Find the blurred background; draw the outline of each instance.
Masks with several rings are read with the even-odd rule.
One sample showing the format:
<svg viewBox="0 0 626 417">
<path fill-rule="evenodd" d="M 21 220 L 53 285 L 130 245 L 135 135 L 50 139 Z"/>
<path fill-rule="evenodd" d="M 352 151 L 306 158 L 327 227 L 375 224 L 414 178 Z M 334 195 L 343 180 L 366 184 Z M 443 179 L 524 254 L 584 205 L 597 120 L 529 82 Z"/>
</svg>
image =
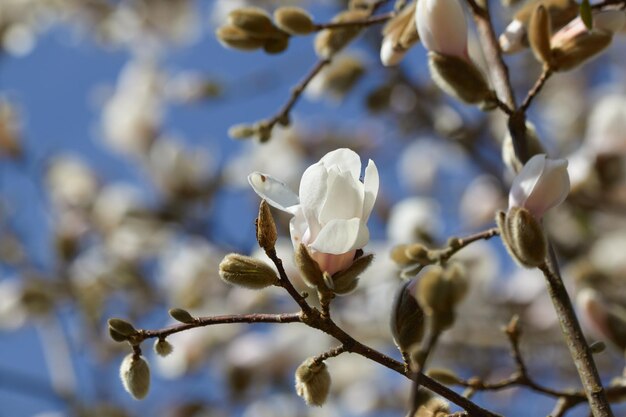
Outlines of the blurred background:
<svg viewBox="0 0 626 417">
<path fill-rule="evenodd" d="M 268 143 L 228 138 L 229 127 L 272 117 L 289 97 L 290 90 L 317 62 L 310 36 L 292 37 L 285 53 L 242 52 L 222 47 L 214 35 L 232 9 L 250 4 L 271 10 L 286 4 L 306 7 L 318 22 L 327 22 L 346 5 L 338 0 L 1 0 L 0 5 L 0 405 L 0 416 L 217 416 L 404 416 L 411 386 L 403 377 L 351 354 L 327 362 L 333 379 L 331 398 L 323 408 L 309 409 L 294 392 L 293 371 L 305 359 L 335 345 L 329 337 L 298 324 L 214 326 L 171 336 L 174 354 L 161 359 L 143 344 L 152 372 L 152 390 L 144 401 L 135 401 L 124 391 L 118 376 L 119 364 L 130 348 L 109 339 L 106 322 L 109 317 L 127 318 L 140 328 L 159 328 L 171 324 L 167 309 L 180 306 L 198 315 L 296 311 L 295 303 L 277 288 L 258 292 L 229 286 L 218 279 L 217 266 L 226 253 L 258 254 L 253 227 L 259 200 L 247 184 L 246 175 L 255 170 L 275 175 L 296 190 L 303 170 L 330 150 L 346 146 L 375 161 L 382 175 L 379 196 L 371 222 L 372 240 L 364 250 L 377 256 L 354 293 L 336 300 L 335 317 L 355 338 L 399 359 L 388 325 L 392 299 L 402 280 L 388 253 L 397 244 L 416 242 L 442 246 L 450 235 L 461 236 L 492 227 L 495 210 L 506 208 L 510 177 L 502 163 L 501 144 L 505 136 L 505 119 L 497 112 L 485 113 L 444 96 L 430 81 L 423 47 L 417 44 L 398 67 L 384 68 L 380 62 L 381 25 L 370 26 L 313 81 L 292 113 L 289 128 L 276 127 Z M 530 110 L 529 119 L 551 157 L 569 157 L 573 191 L 567 203 L 551 214 L 545 223 L 555 242 L 572 295 L 588 280 L 601 277 L 599 292 L 622 304 L 626 266 L 626 181 L 623 170 L 626 147 L 626 43 L 619 33 L 608 52 L 581 68 L 552 77 Z M 515 370 L 501 326 L 520 313 L 524 333 L 521 345 L 533 377 L 557 388 L 580 386 L 539 272 L 520 269 L 511 262 L 498 239 L 473 244 L 456 255 L 467 269 L 471 292 L 460 307 L 456 325 L 444 335 L 430 366 L 450 368 L 465 378 L 503 379 Z M 521 389 L 475 394 L 476 402 L 507 417 L 548 415 L 555 400 Z M 507 58 L 519 101 L 542 71 L 530 52 Z M 288 235 L 288 217 L 276 212 L 282 238 L 277 249 L 298 289 L 305 289 L 292 262 L 293 250 Z M 606 383 L 622 374 L 623 354 L 610 346 L 595 358 Z M 500 33 L 518 6 L 493 2 L 496 30 Z M 585 405 L 567 415 L 587 416 Z M 588 327 L 590 340 L 602 338 Z"/>
</svg>

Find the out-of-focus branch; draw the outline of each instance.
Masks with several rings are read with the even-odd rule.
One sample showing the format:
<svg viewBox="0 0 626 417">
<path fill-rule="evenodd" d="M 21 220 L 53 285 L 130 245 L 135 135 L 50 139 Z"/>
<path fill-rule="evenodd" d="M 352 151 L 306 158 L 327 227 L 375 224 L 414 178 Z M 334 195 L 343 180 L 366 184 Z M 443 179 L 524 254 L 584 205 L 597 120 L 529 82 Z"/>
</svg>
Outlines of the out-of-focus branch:
<svg viewBox="0 0 626 417">
<path fill-rule="evenodd" d="M 350 27 L 357 27 L 362 28 L 378 24 L 384 23 L 390 19 L 395 16 L 396 12 L 390 12 L 370 17 L 366 19 L 349 21 L 345 22 L 337 22 L 319 23 L 315 25 L 315 30 L 318 31 L 326 29 L 330 29 Z"/>
<path fill-rule="evenodd" d="M 546 66 L 543 71 L 540 77 L 539 77 L 534 85 L 528 93 L 522 104 L 520 108 L 524 111 L 526 111 L 535 97 L 541 90 L 545 84 L 545 83 L 552 74 L 552 70 Z"/>
</svg>

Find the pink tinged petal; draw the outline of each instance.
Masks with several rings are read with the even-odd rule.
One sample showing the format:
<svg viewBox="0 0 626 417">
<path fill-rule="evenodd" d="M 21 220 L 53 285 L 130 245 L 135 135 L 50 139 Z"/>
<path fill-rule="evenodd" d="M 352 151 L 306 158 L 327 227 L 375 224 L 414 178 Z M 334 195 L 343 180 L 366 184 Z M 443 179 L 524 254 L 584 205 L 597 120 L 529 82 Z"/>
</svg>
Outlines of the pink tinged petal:
<svg viewBox="0 0 626 417">
<path fill-rule="evenodd" d="M 321 225 L 323 225 L 335 219 L 349 219 L 357 217 L 361 217 L 363 209 L 364 188 L 362 183 L 349 172 L 340 172 L 336 166 L 328 170 L 327 189 L 326 197 L 318 218 Z"/>
<path fill-rule="evenodd" d="M 468 29 L 463 8 L 458 0 L 419 0 L 416 9 L 416 22 L 417 28 L 421 41 L 427 49 L 441 54 L 455 56 L 463 58 L 467 58 L 467 37 Z"/>
<path fill-rule="evenodd" d="M 318 264 L 321 270 L 327 272 L 332 275 L 336 272 L 343 270 L 349 267 L 353 262 L 356 251 L 351 251 L 340 255 L 336 255 L 314 251 L 312 251 L 311 256 Z M 331 279 L 327 284 L 331 289 L 334 285 Z"/>
<path fill-rule="evenodd" d="M 546 211 L 562 203 L 566 198 L 569 193 L 570 187 L 569 176 L 567 170 L 567 160 L 563 159 L 554 160 L 548 159 L 542 154 L 535 156 L 529 160 L 514 181 L 512 186 L 509 200 L 510 206 L 518 206 L 526 208 L 539 220 Z"/>
<path fill-rule="evenodd" d="M 321 225 L 318 220 L 320 212 L 324 203 L 327 191 L 327 182 L 328 172 L 320 161 L 305 170 L 301 180 L 299 192 L 301 205 L 304 217 L 309 228 L 310 228 L 311 240 L 315 239 L 321 227 Z"/>
<path fill-rule="evenodd" d="M 325 225 L 311 245 L 311 248 L 319 252 L 338 255 L 364 247 L 369 240 L 369 231 L 365 223 L 358 218 L 346 220 L 333 220 Z"/>
<path fill-rule="evenodd" d="M 593 28 L 595 29 L 607 31 L 613 33 L 620 31 L 626 23 L 626 12 L 619 10 L 607 10 L 594 13 L 593 18 Z"/>
<path fill-rule="evenodd" d="M 355 178 L 359 178 L 361 171 L 361 164 L 360 157 L 353 150 L 346 148 L 341 148 L 328 153 L 319 161 L 326 169 L 330 169 L 333 166 L 337 166 L 341 172 L 350 172 Z"/>
<path fill-rule="evenodd" d="M 299 197 L 282 182 L 269 175 L 258 172 L 254 172 L 248 176 L 248 181 L 256 193 L 274 207 L 278 209 L 292 213 L 294 212 L 299 204 Z"/>
<path fill-rule="evenodd" d="M 364 181 L 364 193 L 363 210 L 361 218 L 363 222 L 367 222 L 373 208 L 379 188 L 379 176 L 377 168 L 375 164 L 372 160 L 369 160 L 368 164 L 365 170 Z"/>
</svg>

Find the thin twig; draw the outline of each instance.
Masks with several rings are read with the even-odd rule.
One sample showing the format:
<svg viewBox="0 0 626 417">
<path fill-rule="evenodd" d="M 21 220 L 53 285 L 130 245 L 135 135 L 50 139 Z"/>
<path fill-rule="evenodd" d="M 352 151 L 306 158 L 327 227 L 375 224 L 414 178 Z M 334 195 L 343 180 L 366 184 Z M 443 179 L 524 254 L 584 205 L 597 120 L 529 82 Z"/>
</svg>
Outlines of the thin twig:
<svg viewBox="0 0 626 417">
<path fill-rule="evenodd" d="M 330 358 L 336 357 L 347 351 L 346 346 L 342 344 L 342 345 L 339 346 L 322 353 L 322 354 L 317 355 L 313 360 L 314 363 L 320 363 Z"/>
<path fill-rule="evenodd" d="M 552 74 L 552 69 L 546 65 L 543 70 L 543 71 L 540 77 L 539 77 L 534 85 L 528 93 L 522 104 L 520 108 L 524 111 L 526 111 L 530 105 L 535 96 L 540 92 L 543 87 L 545 83 Z"/>
<path fill-rule="evenodd" d="M 326 29 L 332 29 L 350 27 L 357 27 L 361 28 L 383 23 L 389 20 L 395 16 L 396 12 L 389 12 L 364 19 L 342 22 L 335 22 L 321 23 L 315 24 L 315 31 L 318 31 Z"/>
<path fill-rule="evenodd" d="M 310 312 L 311 308 L 304 297 L 297 291 L 289 279 L 286 273 L 281 259 L 277 255 L 276 251 L 272 247 L 272 249 L 266 251 L 266 255 L 270 258 L 275 265 L 279 273 L 280 281 L 280 285 L 287 290 L 289 294 L 298 304 L 302 310 L 303 314 L 308 314 Z"/>
<path fill-rule="evenodd" d="M 481 240 L 488 240 L 500 234 L 499 228 L 495 227 L 461 238 L 452 238 L 449 240 L 455 242 L 447 248 L 441 251 L 438 257 L 440 261 L 445 262 L 451 257 L 459 251 L 467 246 L 472 243 Z"/>
</svg>

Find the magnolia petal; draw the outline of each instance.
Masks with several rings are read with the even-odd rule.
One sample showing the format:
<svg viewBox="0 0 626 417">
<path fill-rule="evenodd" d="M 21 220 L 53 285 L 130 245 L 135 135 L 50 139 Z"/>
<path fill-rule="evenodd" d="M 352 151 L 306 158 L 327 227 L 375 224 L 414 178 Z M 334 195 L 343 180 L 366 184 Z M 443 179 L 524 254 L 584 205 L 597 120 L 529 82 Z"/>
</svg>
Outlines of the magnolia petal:
<svg viewBox="0 0 626 417">
<path fill-rule="evenodd" d="M 341 172 L 350 172 L 355 178 L 359 178 L 361 171 L 361 164 L 360 157 L 353 150 L 346 148 L 341 148 L 328 153 L 319 161 L 328 169 L 333 166 L 337 166 Z"/>
<path fill-rule="evenodd" d="M 301 198 L 301 205 L 306 222 L 309 226 L 310 238 L 313 240 L 321 228 L 319 221 L 319 215 L 325 200 L 327 189 L 327 180 L 328 174 L 327 170 L 320 161 L 306 169 L 302 177 L 299 190 L 299 194 Z"/>
<path fill-rule="evenodd" d="M 379 188 L 379 176 L 377 168 L 374 162 L 370 159 L 365 170 L 364 181 L 364 192 L 363 205 L 362 218 L 363 222 L 367 222 L 373 208 Z"/>
<path fill-rule="evenodd" d="M 325 224 L 334 219 L 350 219 L 356 217 L 361 217 L 363 209 L 364 188 L 362 183 L 349 172 L 340 172 L 337 167 L 333 167 L 328 171 L 327 190 L 326 197 L 318 218 L 321 224 Z"/>
<path fill-rule="evenodd" d="M 308 226 L 301 206 L 298 207 L 290 221 L 290 234 L 291 238 L 294 248 L 296 248 L 302 243 L 307 244 L 308 242 L 303 241 L 304 236 L 307 232 Z"/>
<path fill-rule="evenodd" d="M 524 207 L 528 197 L 532 192 L 544 168 L 546 156 L 545 154 L 539 154 L 532 157 L 524 166 L 515 178 L 511 186 L 509 197 L 509 207 Z"/>
<path fill-rule="evenodd" d="M 369 231 L 365 223 L 358 218 L 346 220 L 333 220 L 326 224 L 320 232 L 315 240 L 311 245 L 311 248 L 319 252 L 339 255 L 354 250 L 359 249 L 366 245 L 369 240 Z"/>
<path fill-rule="evenodd" d="M 258 172 L 254 172 L 248 176 L 248 181 L 256 193 L 274 207 L 281 210 L 293 213 L 295 211 L 295 207 L 300 203 L 297 195 L 292 191 L 282 182 L 269 175 Z"/>
</svg>

